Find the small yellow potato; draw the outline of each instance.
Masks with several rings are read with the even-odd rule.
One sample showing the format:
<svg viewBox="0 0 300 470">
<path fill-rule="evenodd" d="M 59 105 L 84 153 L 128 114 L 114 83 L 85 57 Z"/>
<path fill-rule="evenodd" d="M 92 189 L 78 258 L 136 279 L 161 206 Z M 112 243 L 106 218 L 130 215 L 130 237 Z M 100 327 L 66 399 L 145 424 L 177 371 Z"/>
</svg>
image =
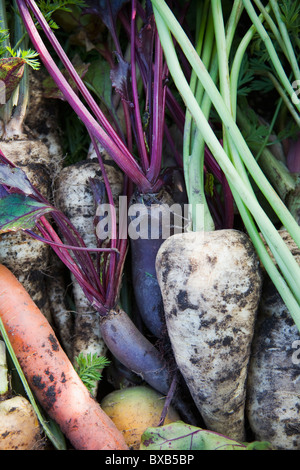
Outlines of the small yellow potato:
<svg viewBox="0 0 300 470">
<path fill-rule="evenodd" d="M 154 427 L 158 426 L 166 398 L 154 390 L 147 386 L 137 386 L 114 391 L 105 396 L 101 403 L 102 408 L 112 420 L 118 429 L 123 433 L 126 443 L 131 450 L 138 450 L 140 445 L 141 437 L 145 430 L 149 427 Z M 181 419 L 179 415 L 173 407 L 169 407 L 167 416 L 163 424 L 169 424 L 177 421 Z"/>
<path fill-rule="evenodd" d="M 16 396 L 14 397 L 0 402 L 0 450 L 39 450 L 42 446 L 40 427 L 39 423 L 33 408 L 29 401 L 25 398 L 21 396 Z"/>
</svg>

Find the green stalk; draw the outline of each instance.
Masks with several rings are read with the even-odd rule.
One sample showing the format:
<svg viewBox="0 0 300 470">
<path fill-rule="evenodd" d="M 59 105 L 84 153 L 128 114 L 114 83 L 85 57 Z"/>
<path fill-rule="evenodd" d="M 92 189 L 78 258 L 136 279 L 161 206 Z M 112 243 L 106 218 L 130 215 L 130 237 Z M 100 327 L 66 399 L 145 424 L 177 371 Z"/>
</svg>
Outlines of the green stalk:
<svg viewBox="0 0 300 470">
<path fill-rule="evenodd" d="M 165 3 L 152 0 L 157 26 L 164 49 L 170 72 L 176 85 L 202 133 L 204 139 L 224 172 L 231 187 L 243 202 L 254 218 L 261 232 L 267 240 L 272 240 L 272 248 L 275 258 L 280 255 L 280 259 L 285 265 L 290 277 L 294 279 L 298 290 L 284 294 L 282 279 L 273 279 L 275 285 L 282 294 L 289 298 L 289 308 L 292 308 L 291 313 L 300 330 L 300 316 L 299 295 L 299 282 L 300 268 L 286 245 L 254 196 L 236 170 L 210 127 L 184 77 L 172 42 L 171 31 L 176 38 L 204 86 L 220 116 L 227 128 L 228 134 L 234 142 L 239 154 L 243 155 L 246 166 L 259 174 L 259 179 L 254 171 L 250 172 L 260 182 L 259 186 L 266 186 L 261 190 L 268 195 L 269 202 L 276 200 L 275 206 L 281 217 L 288 222 L 289 229 L 296 242 L 300 246 L 300 229 L 296 222 L 262 173 L 236 125 L 216 87 L 212 82 L 207 71 L 174 16 Z M 295 282 L 291 282 L 292 288 Z M 268 274 L 272 274 L 271 269 Z"/>
<path fill-rule="evenodd" d="M 219 76 L 221 93 L 230 111 L 231 109 L 231 103 L 237 101 L 237 94 L 230 95 L 229 71 L 228 58 L 226 50 L 225 33 L 222 11 L 222 7 L 221 0 L 215 0 L 212 4 L 212 8 L 216 34 L 216 40 L 219 62 Z M 249 189 L 254 194 L 238 152 L 237 152 L 233 142 L 227 132 L 226 127 L 223 125 L 223 145 L 226 152 L 229 156 L 231 155 L 235 166 Z M 233 194 L 238 201 L 238 205 L 244 221 L 247 227 L 251 222 L 252 234 L 256 231 L 255 238 L 257 240 L 259 236 L 257 230 L 250 219 L 250 215 L 246 209 L 244 204 L 233 188 Z M 291 287 L 294 292 L 297 292 L 297 286 L 294 279 L 290 274 L 280 257 L 278 257 L 278 263 L 283 273 L 288 280 Z M 272 247 L 272 241 L 267 239 L 269 246 Z"/>
<path fill-rule="evenodd" d="M 26 115 L 29 99 L 29 77 L 28 66 L 29 65 L 25 64 L 24 69 L 24 73 L 21 81 L 18 88 L 18 100 L 10 120 L 9 121 L 6 126 L 6 134 L 9 136 L 14 136 L 19 135 L 20 137 L 23 133 L 23 125 Z M 19 15 L 15 13 L 14 22 L 14 42 L 17 43 L 19 48 L 23 50 L 27 50 L 28 46 L 28 34 L 26 34 L 26 30 L 22 21 Z M 19 11 L 15 0 L 14 1 L 14 7 L 15 11 Z M 17 50 L 16 45 L 13 49 Z"/>
<path fill-rule="evenodd" d="M 300 246 L 300 228 L 278 196 L 261 170 L 230 113 L 229 113 L 226 105 L 216 86 L 180 25 L 164 1 L 152 0 L 153 5 L 157 13 L 157 17 L 161 17 L 160 27 L 165 38 L 169 35 L 166 33 L 171 31 L 182 48 L 185 55 L 196 72 L 199 79 L 202 83 L 221 119 L 235 144 L 242 159 L 250 174 L 264 195 L 271 205 L 281 221 L 294 239 L 296 243 Z M 180 69 L 179 63 L 174 54 L 170 55 L 176 64 L 174 68 L 174 74 L 176 74 L 176 68 Z M 180 73 L 183 80 L 176 80 L 180 90 L 185 79 Z M 169 55 L 167 50 L 165 49 L 167 60 Z M 209 126 L 209 135 L 212 132 Z M 168 25 L 166 27 L 165 20 Z"/>
<path fill-rule="evenodd" d="M 286 75 L 282 65 L 271 40 L 269 36 L 262 23 L 257 15 L 253 6 L 250 0 L 243 0 L 244 5 L 252 22 L 255 26 L 260 36 L 264 43 L 280 80 L 283 86 L 290 96 L 292 98 L 294 90 L 287 76 Z M 296 108 L 300 111 L 300 103 L 295 103 Z"/>
<path fill-rule="evenodd" d="M 256 31 L 256 26 L 252 25 L 245 34 L 240 43 L 235 53 L 234 59 L 231 67 L 230 78 L 230 90 L 231 96 L 236 96 L 238 87 L 238 82 L 241 65 L 247 49 Z M 234 120 L 236 117 L 236 99 L 231 104 Z"/>
<path fill-rule="evenodd" d="M 4 125 L 9 121 L 13 107 L 13 101 L 11 98 L 5 105 L 1 107 L 0 112 L 0 118 L 3 121 Z M 5 0 L 0 0 L 0 22 L 1 28 L 7 30 L 8 32 L 8 24 L 7 17 L 6 4 Z M 10 39 L 8 38 L 3 41 L 3 46 L 6 47 L 10 47 Z M 4 55 L 4 58 L 9 57 L 9 53 L 7 51 Z"/>
<path fill-rule="evenodd" d="M 192 230 L 198 231 L 199 230 L 207 231 L 214 230 L 214 223 L 208 207 L 205 194 L 204 175 L 204 149 L 205 145 L 198 128 L 195 125 L 191 114 L 187 108 L 186 113 L 184 133 L 183 152 L 184 172 L 188 196 L 190 213 L 189 217 L 192 222 Z M 214 37 L 212 19 L 209 10 L 209 1 L 206 1 L 203 8 L 200 12 L 202 20 L 200 26 L 196 43 L 196 49 L 198 54 L 202 54 L 205 65 L 208 67 L 211 59 Z M 190 82 L 190 87 L 197 101 L 200 102 L 204 93 L 204 89 L 199 82 L 196 74 L 192 70 Z M 202 43 L 205 35 L 205 43 Z"/>
<path fill-rule="evenodd" d="M 186 182 L 188 188 L 193 187 L 197 196 L 193 199 L 193 194 L 190 195 L 189 201 L 192 207 L 201 202 L 198 192 L 200 187 L 200 194 L 204 194 L 204 187 L 203 174 L 201 177 L 202 186 L 197 186 L 196 175 L 203 171 L 205 141 L 199 129 L 194 130 L 192 118 L 187 108 L 185 125 L 184 148 L 184 155 Z M 213 81 L 216 82 L 218 73 L 218 63 L 217 54 L 213 45 L 214 38 L 213 21 L 212 16 L 210 11 L 205 32 L 205 45 L 202 44 L 203 38 L 203 33 L 206 21 L 206 14 L 208 6 L 212 2 L 206 2 L 204 11 L 202 13 L 202 30 L 200 30 L 199 40 L 196 44 L 196 50 L 199 56 L 203 46 L 202 61 L 205 67 L 208 68 L 211 62 L 210 75 Z M 226 45 L 228 56 L 229 54 L 234 35 L 238 22 L 243 10 L 243 5 L 241 0 L 235 0 L 228 20 L 226 35 Z M 208 119 L 211 108 L 211 100 L 202 84 L 198 79 L 196 91 L 194 93 L 194 87 L 196 75 L 193 69 L 192 71 L 190 86 L 203 112 L 204 116 Z M 214 223 L 206 203 L 205 195 L 203 198 L 205 205 L 203 208 L 202 218 L 196 218 L 192 216 L 192 220 L 197 220 L 197 226 L 194 222 L 193 230 L 214 230 Z M 194 144 L 191 151 L 189 144 L 190 135 L 194 135 Z M 189 159 L 194 162 L 197 158 L 198 162 L 188 166 Z M 194 181 L 192 185 L 189 182 Z"/>
<path fill-rule="evenodd" d="M 282 87 L 279 82 L 273 74 L 269 72 L 266 72 L 265 74 L 273 84 L 278 93 L 282 99 L 287 108 L 299 128 L 300 126 L 300 116 L 297 112 L 293 106 L 293 105 L 286 94 L 284 89 Z"/>
<path fill-rule="evenodd" d="M 270 29 L 273 33 L 275 37 L 275 38 L 280 46 L 286 57 L 289 58 L 288 53 L 283 40 L 277 27 L 275 23 L 271 17 L 269 13 L 270 9 L 270 4 L 269 4 L 265 7 L 260 0 L 254 0 L 255 3 L 263 15 L 264 18 Z"/>
<path fill-rule="evenodd" d="M 256 156 L 259 152 L 259 164 L 263 171 L 267 176 L 272 185 L 276 190 L 282 200 L 285 201 L 289 193 L 295 190 L 297 181 L 296 175 L 291 174 L 286 166 L 283 162 L 278 160 L 267 147 L 261 148 L 261 142 L 251 142 L 249 145 Z M 239 126 L 245 133 L 249 133 L 251 127 L 247 118 L 247 114 L 238 107 L 237 112 L 237 119 Z M 258 125 L 258 119 L 256 124 Z"/>
<path fill-rule="evenodd" d="M 286 51 L 287 51 L 287 55 L 296 80 L 300 80 L 300 72 L 296 56 L 295 55 L 285 23 L 282 19 L 280 10 L 278 4 L 277 0 L 270 0 L 270 3 L 278 24 Z"/>
</svg>

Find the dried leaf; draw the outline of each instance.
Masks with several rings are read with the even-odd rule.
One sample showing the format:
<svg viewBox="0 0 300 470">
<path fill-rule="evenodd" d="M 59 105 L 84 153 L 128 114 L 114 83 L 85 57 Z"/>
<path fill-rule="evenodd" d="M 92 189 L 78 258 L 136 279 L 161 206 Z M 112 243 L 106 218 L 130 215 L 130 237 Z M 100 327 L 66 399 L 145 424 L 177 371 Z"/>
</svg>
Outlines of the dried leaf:
<svg viewBox="0 0 300 470">
<path fill-rule="evenodd" d="M 111 70 L 110 75 L 112 82 L 113 86 L 120 95 L 122 99 L 132 106 L 133 106 L 133 103 L 131 89 L 131 68 L 130 64 L 123 59 L 120 55 L 116 53 L 117 59 L 118 57 L 118 62 L 116 66 Z"/>
<path fill-rule="evenodd" d="M 35 195 L 35 191 L 33 187 L 27 177 L 25 172 L 20 168 L 16 167 L 12 167 L 6 164 L 0 163 L 0 183 L 15 190 L 13 192 L 20 192 L 25 195 Z"/>
<path fill-rule="evenodd" d="M 4 58 L 0 59 L 0 106 L 8 102 L 12 94 L 19 84 L 22 78 L 24 73 L 25 59 L 18 57 L 11 57 L 9 58 Z"/>
</svg>

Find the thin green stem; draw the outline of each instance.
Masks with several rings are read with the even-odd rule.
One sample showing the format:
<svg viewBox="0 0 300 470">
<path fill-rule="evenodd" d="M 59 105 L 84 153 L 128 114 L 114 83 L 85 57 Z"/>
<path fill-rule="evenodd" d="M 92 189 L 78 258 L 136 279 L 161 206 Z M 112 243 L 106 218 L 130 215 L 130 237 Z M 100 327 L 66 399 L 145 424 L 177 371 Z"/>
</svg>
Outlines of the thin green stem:
<svg viewBox="0 0 300 470">
<path fill-rule="evenodd" d="M 177 21 L 164 2 L 153 0 L 154 10 L 156 21 L 171 75 L 186 104 L 194 118 L 206 142 L 226 176 L 229 183 L 252 215 L 259 229 L 264 235 L 267 240 L 272 240 L 272 249 L 285 265 L 287 271 L 297 286 L 298 292 L 300 292 L 300 268 L 295 259 L 252 192 L 238 173 L 225 152 L 204 116 L 183 75 L 173 44 L 171 35 L 172 31 L 198 76 L 203 83 L 222 119 L 223 118 L 230 136 L 233 140 L 240 156 L 244 150 L 244 161 L 249 165 L 247 158 L 251 160 L 251 164 L 255 163 L 252 169 L 257 167 L 255 160 L 233 120 L 215 86 L 211 81 L 206 70 Z M 267 194 L 270 200 L 276 199 L 277 208 L 281 214 L 289 223 L 289 227 L 295 236 L 296 243 L 300 246 L 300 229 L 295 220 L 286 208 L 263 174 L 260 184 L 264 181 L 268 188 Z M 280 282 L 276 282 L 276 287 L 280 288 Z M 300 312 L 294 311 L 295 316 Z M 290 288 L 295 287 L 293 282 Z M 296 297 L 298 293 L 292 292 Z"/>
<path fill-rule="evenodd" d="M 183 152 L 184 172 L 188 196 L 190 211 L 190 217 L 193 230 L 202 230 L 207 231 L 214 230 L 214 223 L 208 207 L 205 194 L 204 175 L 204 141 L 197 127 L 189 110 L 187 108 L 186 113 L 184 132 Z M 209 10 L 210 1 L 206 1 L 201 10 L 200 9 L 198 15 L 202 19 L 198 21 L 200 25 L 196 45 L 196 50 L 198 54 L 203 56 L 204 62 L 208 67 L 211 59 L 214 38 L 212 20 Z M 198 79 L 194 71 L 192 70 L 190 81 L 190 87 L 197 101 L 200 102 L 204 93 L 204 89 Z M 199 215 L 199 207 L 202 212 Z"/>
<path fill-rule="evenodd" d="M 296 80 L 300 80 L 300 72 L 297 59 L 294 50 L 285 24 L 283 20 L 282 21 L 282 16 L 279 8 L 277 0 L 270 0 L 270 3 L 278 24 L 286 51 L 287 51 L 287 55 Z"/>
<path fill-rule="evenodd" d="M 247 169 L 261 191 L 264 195 L 279 218 L 296 242 L 300 247 L 300 228 L 293 217 L 278 196 L 260 168 L 250 150 L 242 134 L 228 110 L 226 105 L 216 86 L 188 38 L 166 3 L 158 0 L 151 0 L 157 13 L 157 17 L 161 17 L 162 22 L 161 27 L 164 37 L 167 36 L 165 29 L 167 28 L 176 38 L 184 52 L 186 57 L 196 72 L 199 79 L 203 84 L 213 104 L 232 139 Z M 181 68 L 178 59 L 173 73 L 176 75 L 176 67 Z M 179 89 L 181 89 L 182 80 L 177 80 Z M 168 59 L 169 51 L 166 50 L 165 53 Z M 210 140 L 207 135 L 205 133 L 205 139 Z M 211 133 L 211 129 L 209 125 L 209 134 Z M 167 27 L 164 21 L 168 24 L 168 29 Z"/>
<path fill-rule="evenodd" d="M 270 72 L 266 72 L 266 75 L 273 84 L 278 93 L 282 99 L 284 103 L 294 120 L 298 126 L 299 128 L 300 126 L 300 116 L 295 109 L 292 104 L 281 85 L 274 75 Z"/>
<path fill-rule="evenodd" d="M 281 275 L 268 252 L 264 243 L 258 231 L 251 215 L 245 205 L 240 198 L 238 194 L 233 190 L 234 197 L 240 214 L 245 225 L 246 230 L 250 237 L 258 255 L 271 280 L 276 287 L 280 295 L 288 309 L 299 331 L 300 331 L 300 309 L 299 302 L 293 294 L 284 279 Z"/>
<path fill-rule="evenodd" d="M 13 105 L 12 99 L 10 99 L 5 105 L 1 107 L 0 112 L 0 117 L 5 125 L 9 120 L 11 116 Z M 8 31 L 8 21 L 7 17 L 6 4 L 5 0 L 0 0 L 0 24 L 1 28 Z M 2 45 L 4 47 L 9 47 L 10 45 L 10 40 L 9 38 L 5 38 Z M 4 54 L 4 58 L 9 56 L 9 55 L 8 51 Z"/>
<path fill-rule="evenodd" d="M 255 3 L 258 8 L 261 12 L 264 18 L 270 29 L 274 35 L 274 36 L 281 48 L 287 58 L 288 58 L 288 53 L 283 40 L 277 27 L 275 23 L 269 13 L 270 11 L 270 4 L 269 4 L 265 7 L 260 0 L 254 0 Z"/>
<path fill-rule="evenodd" d="M 246 51 L 256 31 L 256 26 L 252 25 L 245 34 L 236 50 L 231 68 L 230 75 L 230 90 L 231 96 L 236 96 L 238 88 L 238 83 L 241 66 Z M 236 117 L 236 100 L 232 100 L 231 105 L 234 120 Z"/>
<path fill-rule="evenodd" d="M 244 5 L 252 22 L 255 26 L 259 35 L 263 41 L 280 80 L 283 86 L 292 99 L 294 94 L 294 90 L 286 74 L 279 58 L 271 40 L 269 36 L 262 23 L 257 15 L 253 6 L 250 0 L 243 0 Z M 300 103 L 294 103 L 297 109 L 300 111 Z"/>
<path fill-rule="evenodd" d="M 19 85 L 18 96 L 18 101 L 11 117 L 6 127 L 6 134 L 9 136 L 14 136 L 18 135 L 21 136 L 23 132 L 23 125 L 26 115 L 29 99 L 29 77 L 28 66 L 29 65 L 25 64 L 23 77 Z M 19 15 L 15 13 L 14 22 L 14 39 L 22 50 L 26 50 L 28 46 L 28 34 L 27 34 L 23 23 Z M 17 5 L 15 0 L 14 1 L 14 8 L 17 12 Z M 16 52 L 17 48 L 15 45 L 14 49 Z"/>
</svg>

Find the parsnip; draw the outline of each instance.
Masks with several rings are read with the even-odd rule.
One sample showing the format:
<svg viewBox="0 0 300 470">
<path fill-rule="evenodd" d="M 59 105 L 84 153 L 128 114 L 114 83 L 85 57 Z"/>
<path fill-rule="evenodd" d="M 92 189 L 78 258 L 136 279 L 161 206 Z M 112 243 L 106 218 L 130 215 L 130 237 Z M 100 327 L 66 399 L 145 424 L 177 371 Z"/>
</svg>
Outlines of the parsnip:
<svg viewBox="0 0 300 470">
<path fill-rule="evenodd" d="M 299 407 L 300 399 L 300 336 L 299 331 L 294 323 L 288 310 L 273 284 L 267 276 L 265 276 L 253 342 L 248 376 L 246 409 L 250 426 L 257 440 L 268 440 L 274 448 L 288 450 L 300 450 L 300 411 Z M 300 263 L 300 253 L 298 248 L 285 230 L 280 232 L 296 258 Z"/>
<path fill-rule="evenodd" d="M 30 130 L 31 138 L 42 142 L 47 146 L 50 158 L 48 165 L 51 173 L 51 182 L 52 185 L 63 166 L 64 157 L 61 142 L 61 131 L 57 123 L 59 121 L 57 101 L 53 99 L 48 99 L 45 95 L 43 84 L 46 75 L 42 70 L 36 71 L 29 70 L 29 99 L 27 112 L 25 120 L 25 124 Z"/>
<path fill-rule="evenodd" d="M 55 203 L 58 208 L 63 211 L 81 235 L 87 247 L 98 247 L 95 232 L 94 219 L 96 211 L 93 195 L 89 182 L 89 178 L 97 178 L 101 180 L 102 176 L 99 164 L 94 161 L 87 160 L 69 166 L 63 169 L 57 180 L 57 189 L 55 193 Z M 107 349 L 101 337 L 100 330 L 99 313 L 94 310 L 85 296 L 80 286 L 72 275 L 74 301 L 76 309 L 74 328 L 73 355 L 73 359 L 81 353 L 85 355 L 89 353 L 100 355 L 105 355 Z M 119 171 L 112 166 L 106 165 L 106 170 L 116 202 L 118 202 L 118 197 L 122 190 L 122 185 L 123 179 Z"/>
<path fill-rule="evenodd" d="M 64 349 L 70 359 L 72 358 L 73 352 L 73 313 L 68 307 L 66 303 L 66 288 L 67 290 L 65 271 L 59 258 L 55 255 L 51 258 L 50 267 L 50 272 L 48 276 L 46 285 L 49 302 L 51 317 L 57 330 L 57 334 Z"/>
<path fill-rule="evenodd" d="M 158 253 L 156 263 L 157 276 L 162 292 L 168 332 L 177 364 L 190 390 L 192 396 L 209 430 L 218 432 L 240 441 L 245 438 L 245 427 L 244 416 L 247 369 L 250 356 L 250 350 L 261 287 L 261 275 L 257 256 L 247 235 L 237 230 L 222 230 L 213 232 L 192 232 L 173 235 L 164 242 Z"/>
<path fill-rule="evenodd" d="M 29 70 L 29 97 L 28 102 L 24 102 L 22 110 L 12 114 L 11 118 L 5 126 L 5 132 L 0 143 L 0 148 L 4 155 L 14 164 L 23 169 L 31 182 L 47 200 L 52 201 L 52 193 L 53 181 L 62 168 L 63 158 L 59 129 L 57 125 L 57 105 L 45 98 L 42 83 L 44 77 L 43 72 Z M 34 239 L 24 233 L 18 232 L 1 235 L 0 250 L 0 262 L 7 266 L 15 274 L 37 304 L 49 321 L 51 321 L 51 311 L 46 287 L 50 260 L 53 256 L 52 251 L 49 246 Z"/>
<path fill-rule="evenodd" d="M 23 232 L 14 232 L 1 235 L 0 248 L 0 262 L 9 268 L 18 278 L 48 319 L 50 320 L 50 314 L 48 300 L 46 296 L 45 277 L 49 266 L 50 248 L 49 246 L 35 239 Z M 48 148 L 43 142 L 23 138 L 0 142 L 0 148 L 4 155 L 14 164 L 24 170 L 31 183 L 49 200 L 51 196 L 51 173 L 48 166 L 51 161 Z"/>
</svg>

